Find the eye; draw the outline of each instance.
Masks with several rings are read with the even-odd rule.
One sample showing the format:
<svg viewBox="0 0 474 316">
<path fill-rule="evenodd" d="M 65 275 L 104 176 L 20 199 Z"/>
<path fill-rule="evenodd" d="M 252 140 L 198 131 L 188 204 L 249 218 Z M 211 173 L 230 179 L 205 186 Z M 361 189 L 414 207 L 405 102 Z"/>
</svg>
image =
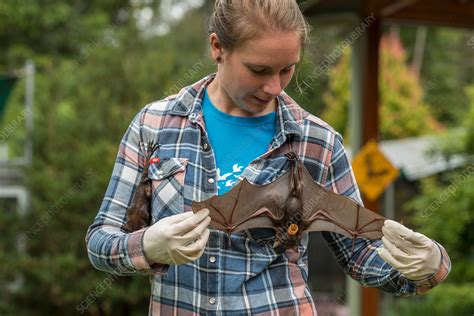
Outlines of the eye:
<svg viewBox="0 0 474 316">
<path fill-rule="evenodd" d="M 251 71 L 252 72 L 256 74 L 264 74 L 266 70 L 267 69 L 259 69 L 249 68 Z"/>
<path fill-rule="evenodd" d="M 290 72 L 292 69 L 292 67 L 290 67 L 288 68 L 284 69 L 280 72 L 284 74 L 285 74 Z"/>
</svg>

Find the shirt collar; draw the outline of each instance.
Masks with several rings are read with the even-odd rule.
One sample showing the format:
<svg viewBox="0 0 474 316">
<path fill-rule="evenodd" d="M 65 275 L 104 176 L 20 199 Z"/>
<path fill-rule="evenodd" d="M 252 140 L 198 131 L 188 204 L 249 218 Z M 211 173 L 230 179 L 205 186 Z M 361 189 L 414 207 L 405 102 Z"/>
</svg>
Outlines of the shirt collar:
<svg viewBox="0 0 474 316">
<path fill-rule="evenodd" d="M 277 113 L 277 134 L 275 138 L 276 142 L 274 145 L 278 146 L 284 143 L 289 135 L 301 136 L 303 132 L 302 129 L 302 121 L 309 113 L 304 110 L 290 97 L 283 91 L 277 98 L 278 102 Z M 216 73 L 214 73 L 207 76 L 195 83 L 182 89 L 178 94 L 172 107 L 170 113 L 174 115 L 187 116 L 191 121 L 196 122 L 202 115 L 202 103 L 205 89 L 212 81 L 215 77 Z"/>
</svg>

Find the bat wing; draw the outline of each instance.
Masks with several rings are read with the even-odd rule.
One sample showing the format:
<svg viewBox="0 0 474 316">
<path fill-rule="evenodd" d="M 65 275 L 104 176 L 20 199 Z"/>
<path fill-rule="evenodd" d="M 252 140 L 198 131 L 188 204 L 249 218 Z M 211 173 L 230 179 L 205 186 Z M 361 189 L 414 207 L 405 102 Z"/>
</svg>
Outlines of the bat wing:
<svg viewBox="0 0 474 316">
<path fill-rule="evenodd" d="M 252 228 L 270 228 L 277 229 L 275 222 L 282 223 L 285 216 L 283 206 L 291 191 L 291 172 L 287 172 L 273 182 L 263 185 L 252 185 L 245 178 L 224 195 L 216 196 L 201 202 L 193 202 L 192 207 L 194 213 L 204 208 L 209 208 L 211 220 L 210 227 L 230 233 Z M 386 218 L 363 207 L 351 199 L 337 194 L 324 188 L 316 183 L 302 163 L 302 181 L 303 187 L 301 195 L 302 203 L 301 218 L 306 225 L 303 231 L 330 231 L 354 238 L 360 236 L 371 239 L 377 239 L 382 237 L 381 229 Z"/>
<path fill-rule="evenodd" d="M 311 223 L 304 231 L 332 231 L 346 236 L 352 238 L 359 236 L 371 239 L 377 239 L 382 237 L 381 229 L 383 225 L 385 218 L 378 214 L 365 208 L 346 196 L 339 195 L 322 187 L 315 182 L 307 169 L 303 167 L 303 191 L 302 195 L 303 203 L 303 219 Z"/>
<path fill-rule="evenodd" d="M 243 179 L 228 192 L 220 196 L 215 196 L 205 201 L 192 203 L 192 209 L 195 212 L 207 207 L 210 211 L 210 215 L 211 220 L 210 227 L 228 232 L 236 232 L 252 228 L 272 228 L 277 229 L 274 224 L 272 218 L 281 220 L 284 216 L 284 212 L 281 207 L 284 203 L 290 191 L 290 175 L 288 172 L 273 182 L 263 185 L 254 185 Z"/>
</svg>

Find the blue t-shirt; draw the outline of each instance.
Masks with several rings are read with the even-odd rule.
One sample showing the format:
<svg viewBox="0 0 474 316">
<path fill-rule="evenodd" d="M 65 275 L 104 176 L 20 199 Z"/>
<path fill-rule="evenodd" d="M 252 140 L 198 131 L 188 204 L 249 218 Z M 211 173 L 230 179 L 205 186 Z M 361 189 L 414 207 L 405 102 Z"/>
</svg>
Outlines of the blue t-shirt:
<svg viewBox="0 0 474 316">
<path fill-rule="evenodd" d="M 218 195 L 222 195 L 233 187 L 234 184 L 238 181 L 238 177 L 249 163 L 267 151 L 276 131 L 276 112 L 256 117 L 247 117 L 233 116 L 222 112 L 213 105 L 208 95 L 206 89 L 203 101 L 203 114 L 210 143 L 214 151 L 217 166 L 218 186 Z"/>
</svg>

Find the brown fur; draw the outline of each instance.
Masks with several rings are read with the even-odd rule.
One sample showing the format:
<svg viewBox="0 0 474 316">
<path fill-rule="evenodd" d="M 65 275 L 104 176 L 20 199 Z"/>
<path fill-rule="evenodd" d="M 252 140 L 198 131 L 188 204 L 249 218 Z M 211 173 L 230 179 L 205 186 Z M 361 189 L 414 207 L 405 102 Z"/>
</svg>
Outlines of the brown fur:
<svg viewBox="0 0 474 316">
<path fill-rule="evenodd" d="M 127 222 L 122 227 L 123 230 L 129 233 L 143 228 L 151 224 L 151 205 L 152 185 L 151 181 L 148 177 L 148 170 L 151 157 L 158 147 L 158 145 L 148 142 L 147 151 L 144 169 L 142 173 L 140 182 L 133 198 L 132 203 L 127 210 Z"/>
</svg>

